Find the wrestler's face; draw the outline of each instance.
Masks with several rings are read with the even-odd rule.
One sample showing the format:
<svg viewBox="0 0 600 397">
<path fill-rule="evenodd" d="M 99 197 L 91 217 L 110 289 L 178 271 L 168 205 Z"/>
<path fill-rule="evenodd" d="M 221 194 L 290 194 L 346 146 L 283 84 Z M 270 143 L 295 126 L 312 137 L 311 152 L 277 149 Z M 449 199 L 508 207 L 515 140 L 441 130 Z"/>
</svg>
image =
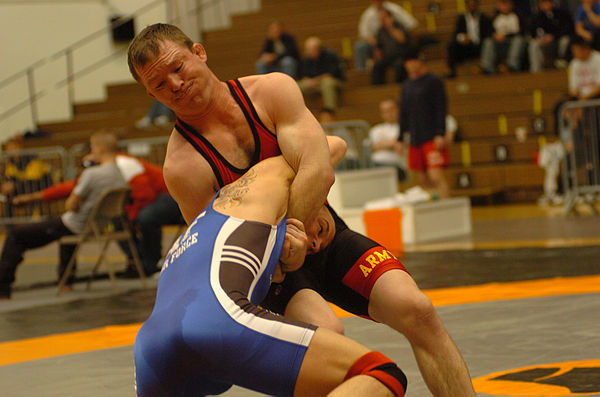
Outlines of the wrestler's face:
<svg viewBox="0 0 600 397">
<path fill-rule="evenodd" d="M 159 54 L 144 65 L 136 68 L 141 82 L 150 96 L 158 100 L 179 115 L 195 110 L 197 105 L 205 104 L 210 96 L 210 90 L 212 85 L 211 74 L 206 64 L 207 57 L 203 46 L 195 42 L 191 51 L 184 46 L 168 40 L 161 43 Z"/>
<path fill-rule="evenodd" d="M 307 254 L 313 254 L 318 252 L 330 244 L 335 234 L 335 222 L 330 212 L 326 207 L 322 207 L 314 220 L 308 224 L 305 225 L 306 232 L 308 240 L 308 247 Z"/>
</svg>

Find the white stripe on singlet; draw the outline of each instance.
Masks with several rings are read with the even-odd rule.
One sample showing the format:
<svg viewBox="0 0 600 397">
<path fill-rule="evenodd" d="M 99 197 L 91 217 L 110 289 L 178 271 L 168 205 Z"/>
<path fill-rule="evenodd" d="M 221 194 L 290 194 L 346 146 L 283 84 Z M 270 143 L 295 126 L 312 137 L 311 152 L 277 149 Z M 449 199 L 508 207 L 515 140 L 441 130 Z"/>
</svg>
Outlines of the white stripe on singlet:
<svg viewBox="0 0 600 397">
<path fill-rule="evenodd" d="M 234 302 L 223 289 L 219 281 L 219 274 L 224 252 L 226 249 L 225 243 L 229 237 L 244 221 L 240 219 L 229 217 L 222 226 L 215 241 L 210 272 L 210 284 L 220 304 L 233 320 L 242 325 L 260 333 L 273 337 L 277 339 L 304 346 L 308 346 L 315 331 L 311 329 L 300 326 L 265 318 L 260 317 L 245 311 Z M 275 245 L 277 233 L 277 225 L 272 225 L 271 230 L 263 258 L 260 262 L 260 268 L 251 285 L 248 296 L 251 296 L 253 289 L 263 273 L 266 269 L 273 250 Z"/>
</svg>

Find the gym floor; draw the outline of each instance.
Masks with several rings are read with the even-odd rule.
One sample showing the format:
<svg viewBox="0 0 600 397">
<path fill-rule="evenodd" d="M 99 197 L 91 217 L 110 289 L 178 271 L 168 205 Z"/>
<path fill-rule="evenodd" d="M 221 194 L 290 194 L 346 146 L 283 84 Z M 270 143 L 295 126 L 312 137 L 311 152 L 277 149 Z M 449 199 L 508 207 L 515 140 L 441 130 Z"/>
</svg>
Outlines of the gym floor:
<svg viewBox="0 0 600 397">
<path fill-rule="evenodd" d="M 479 396 L 600 396 L 600 217 L 583 208 L 578 216 L 562 217 L 559 209 L 526 205 L 496 207 L 473 207 L 473 235 L 446 241 L 407 247 L 399 256 L 420 286 L 429 295 L 466 361 Z M 41 396 L 134 396 L 132 345 L 137 331 L 152 309 L 157 279 L 149 280 L 148 288 L 142 288 L 140 280 L 118 280 L 119 293 L 114 292 L 108 280 L 96 280 L 87 292 L 84 282 L 76 284 L 75 291 L 57 296 L 55 288 L 57 245 L 50 245 L 27 253 L 18 271 L 13 299 L 0 303 L 0 395 L 6 397 Z M 420 375 L 409 345 L 401 335 L 383 325 L 339 312 L 347 335 L 395 360 L 409 377 L 408 396 L 431 396 Z M 79 275 L 86 276 L 98 248 L 91 243 L 80 258 Z M 223 395 L 231 397 L 262 395 L 235 387 Z M 124 259 L 116 247 L 112 247 L 108 258 L 122 266 Z M 175 231 L 170 228 L 164 236 L 165 246 L 172 241 Z"/>
</svg>

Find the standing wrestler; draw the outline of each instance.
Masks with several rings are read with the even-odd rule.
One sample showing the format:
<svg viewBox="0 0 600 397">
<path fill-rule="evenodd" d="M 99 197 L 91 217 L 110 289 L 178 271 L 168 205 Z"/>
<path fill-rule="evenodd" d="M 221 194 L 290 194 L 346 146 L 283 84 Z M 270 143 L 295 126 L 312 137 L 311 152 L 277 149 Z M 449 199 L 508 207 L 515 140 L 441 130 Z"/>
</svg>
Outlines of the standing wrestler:
<svg viewBox="0 0 600 397">
<path fill-rule="evenodd" d="M 443 81 L 437 76 L 429 72 L 421 54 L 418 49 L 412 48 L 406 56 L 405 66 L 409 79 L 403 84 L 401 92 L 400 133 L 396 147 L 397 153 L 403 153 L 403 135 L 410 134 L 410 144 L 408 157 L 409 167 L 416 175 L 418 183 L 422 186 L 435 189 L 443 199 L 449 196 L 449 188 L 442 169 L 449 164 L 449 158 L 445 136 L 445 124 L 447 108 L 447 100 Z"/>
<path fill-rule="evenodd" d="M 218 189 L 236 179 L 261 159 L 281 153 L 297 174 L 291 186 L 289 216 L 302 220 L 306 226 L 310 252 L 317 252 L 330 243 L 339 232 L 334 226 L 332 212 L 323 207 L 328 190 L 334 179 L 324 132 L 306 107 L 296 83 L 286 75 L 275 73 L 257 76 L 249 76 L 226 82 L 220 82 L 207 66 L 207 55 L 201 44 L 193 42 L 173 25 L 155 24 L 139 33 L 129 47 L 128 60 L 132 76 L 146 88 L 149 95 L 161 101 L 175 112 L 178 118 L 170 139 L 164 166 L 164 176 L 170 192 L 178 203 L 188 223 L 204 210 Z M 361 302 L 360 310 L 354 308 L 353 313 L 371 317 L 390 326 L 405 335 L 411 344 L 425 381 L 435 396 L 474 396 L 467 368 L 458 350 L 443 326 L 431 302 L 418 288 L 416 284 L 397 259 L 382 257 L 376 269 L 365 274 L 364 280 L 344 274 L 361 274 L 359 258 L 370 261 L 376 250 L 357 253 L 362 246 L 351 245 L 354 259 L 326 280 L 316 280 L 332 289 L 346 291 L 344 298 L 351 296 Z M 341 323 L 323 297 L 315 280 L 294 292 L 285 308 L 285 316 L 341 331 Z M 339 300 L 333 302 L 343 307 L 348 305 Z"/>
<path fill-rule="evenodd" d="M 137 335 L 135 345 L 136 383 L 138 396 L 203 396 L 223 393 L 234 384 L 271 395 L 284 396 L 405 396 L 406 378 L 400 369 L 381 353 L 372 351 L 352 340 L 328 330 L 278 316 L 256 306 L 266 294 L 279 262 L 288 272 L 301 266 L 305 257 L 307 240 L 300 221 L 293 219 L 285 217 L 293 171 L 281 155 L 261 161 L 240 178 L 221 189 L 205 210 L 196 218 L 169 251 L 160 278 L 154 310 Z"/>
</svg>

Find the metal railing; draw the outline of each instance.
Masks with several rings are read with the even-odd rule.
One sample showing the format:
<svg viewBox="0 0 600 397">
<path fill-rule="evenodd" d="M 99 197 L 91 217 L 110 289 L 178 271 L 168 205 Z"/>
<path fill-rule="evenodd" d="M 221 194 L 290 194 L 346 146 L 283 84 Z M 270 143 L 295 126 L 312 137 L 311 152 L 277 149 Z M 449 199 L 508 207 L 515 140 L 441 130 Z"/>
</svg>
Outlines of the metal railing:
<svg viewBox="0 0 600 397">
<path fill-rule="evenodd" d="M 345 170 L 369 168 L 373 166 L 371 159 L 371 145 L 369 139 L 369 133 L 370 125 L 364 120 L 350 120 L 346 121 L 339 121 L 321 124 L 326 134 L 337 136 L 343 139 L 347 145 L 346 157 L 337 165 L 336 170 Z"/>
<path fill-rule="evenodd" d="M 20 204 L 13 203 L 14 197 L 41 191 L 52 185 L 69 180 L 73 180 L 83 169 L 82 159 L 88 152 L 88 146 L 84 144 L 78 144 L 71 147 L 68 152 L 62 147 L 52 147 L 6 152 L 0 153 L 1 183 L 4 193 L 0 195 L 0 225 L 5 225 L 34 222 L 43 217 L 61 215 L 64 211 L 64 200 L 46 201 L 42 200 Z M 161 166 L 164 161 L 169 137 L 160 137 L 123 140 L 119 142 L 119 148 L 123 152 Z"/>
<path fill-rule="evenodd" d="M 6 96 L 6 91 L 10 86 L 19 82 L 26 88 L 25 99 L 19 100 L 0 113 L 0 122 L 4 121 L 18 112 L 28 108 L 32 126 L 37 126 L 40 120 L 38 104 L 41 99 L 67 86 L 67 98 L 69 106 L 73 105 L 74 99 L 75 81 L 96 71 L 117 57 L 125 56 L 126 47 L 122 46 L 105 56 L 78 70 L 74 70 L 74 52 L 89 44 L 94 40 L 112 34 L 113 29 L 117 28 L 135 18 L 143 15 L 166 4 L 168 0 L 154 0 L 128 15 L 124 15 L 113 21 L 105 27 L 78 40 L 74 43 L 55 53 L 38 60 L 22 70 L 0 81 L 0 95 Z M 37 89 L 35 73 L 43 67 L 61 60 L 64 59 L 65 70 L 64 77 L 44 89 Z M 201 16 L 208 7 L 217 7 L 222 0 L 198 0 L 196 7 L 188 10 L 187 15 Z M 166 21 L 175 24 L 179 23 L 179 17 Z"/>
<path fill-rule="evenodd" d="M 50 202 L 38 201 L 21 205 L 13 203 L 13 197 L 38 192 L 54 184 L 63 182 L 68 174 L 67 151 L 62 147 L 46 147 L 48 148 L 0 152 L 0 166 L 2 170 L 2 194 L 0 198 L 2 205 L 2 216 L 0 220 L 0 224 L 6 224 L 27 223 L 35 220 L 40 217 L 55 215 L 63 212 L 63 202 Z"/>
<path fill-rule="evenodd" d="M 560 107 L 559 114 L 559 125 L 561 129 L 561 136 L 567 150 L 567 154 L 562 166 L 563 182 L 565 194 L 565 201 L 562 214 L 567 215 L 573 210 L 577 201 L 586 201 L 592 204 L 591 208 L 595 210 L 594 203 L 598 201 L 600 194 L 600 99 L 596 100 L 567 102 Z"/>
</svg>

